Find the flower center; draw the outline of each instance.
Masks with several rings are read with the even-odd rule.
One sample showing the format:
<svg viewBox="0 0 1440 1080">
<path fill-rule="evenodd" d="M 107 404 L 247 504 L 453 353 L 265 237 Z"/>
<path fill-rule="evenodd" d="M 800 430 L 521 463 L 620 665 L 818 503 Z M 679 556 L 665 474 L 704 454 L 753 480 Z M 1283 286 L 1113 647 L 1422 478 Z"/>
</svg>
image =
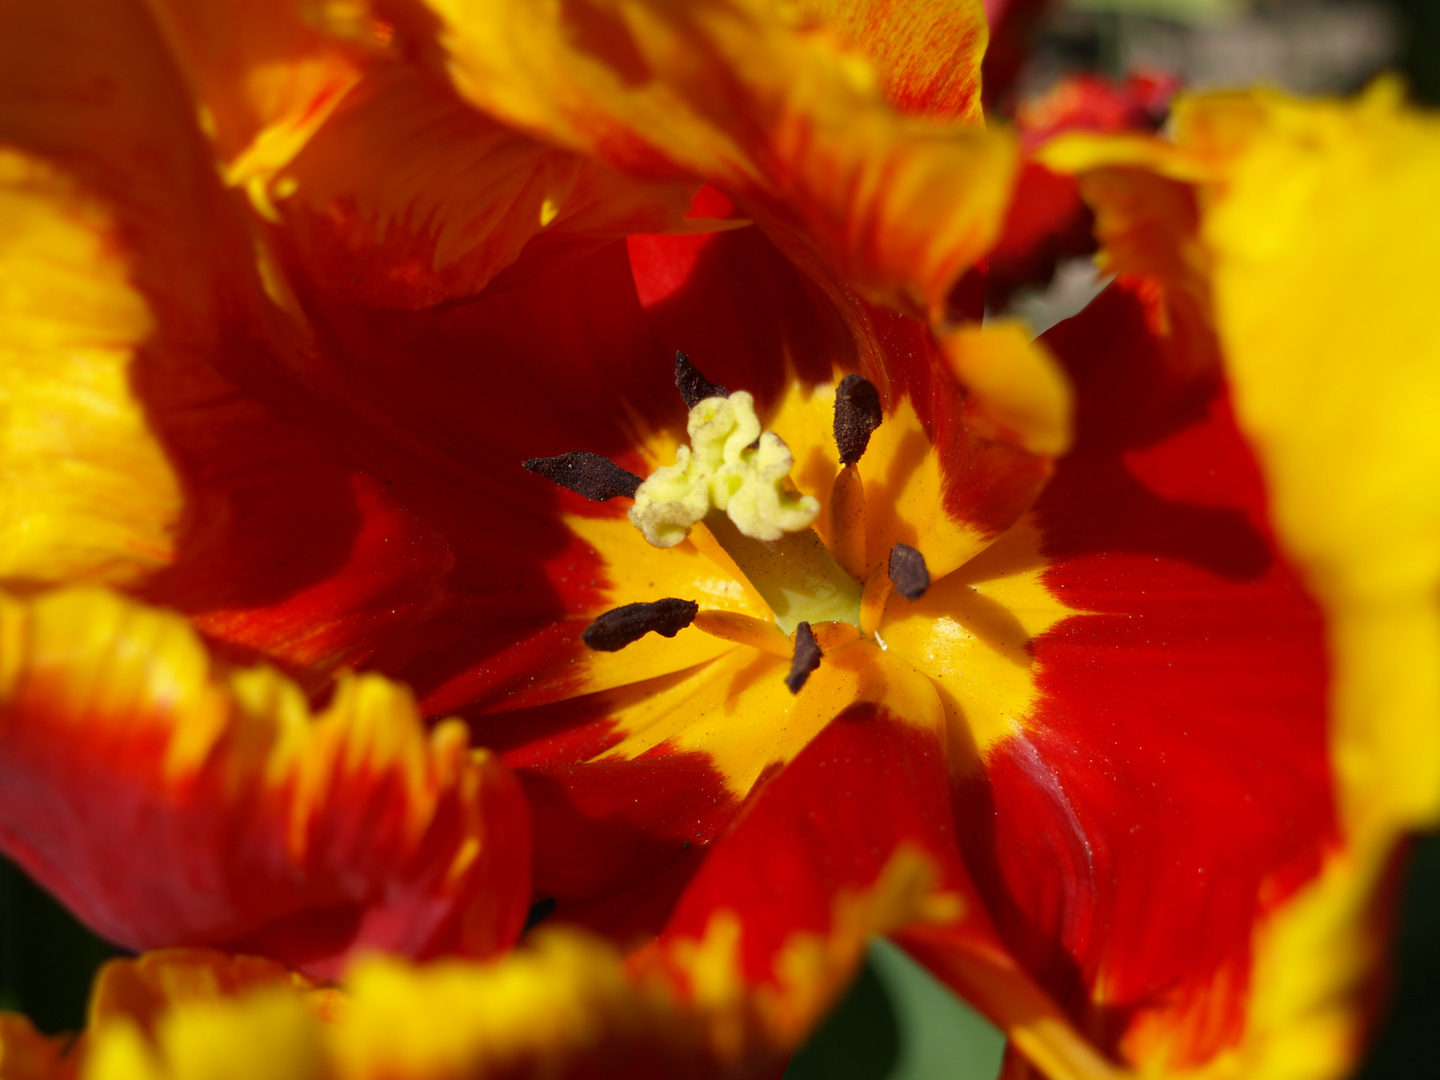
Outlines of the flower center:
<svg viewBox="0 0 1440 1080">
<path fill-rule="evenodd" d="M 865 522 L 863 489 L 855 467 L 882 418 L 878 391 L 859 375 L 848 375 L 835 390 L 834 433 L 841 468 L 830 491 L 829 546 L 813 528 L 822 503 L 797 489 L 790 475 L 796 461 L 790 448 L 777 433 L 762 430 L 751 394 L 711 384 L 680 353 L 676 356 L 676 383 L 688 407 L 688 445 L 677 446 L 674 464 L 659 467 L 644 480 L 598 455 L 580 452 L 524 462 L 525 467 L 593 500 L 632 497 L 629 519 L 651 545 L 665 550 L 688 539 L 721 549 L 771 608 L 774 624 L 726 612 L 701 611 L 695 602 L 676 598 L 626 605 L 600 615 L 582 635 L 588 647 L 613 652 L 652 632 L 671 637 L 692 623 L 703 632 L 773 651 L 794 650 L 787 686 L 797 694 L 827 648 L 868 636 L 884 647 L 876 631 L 891 589 L 916 600 L 930 584 L 921 553 L 901 543 L 865 580 Z"/>
</svg>

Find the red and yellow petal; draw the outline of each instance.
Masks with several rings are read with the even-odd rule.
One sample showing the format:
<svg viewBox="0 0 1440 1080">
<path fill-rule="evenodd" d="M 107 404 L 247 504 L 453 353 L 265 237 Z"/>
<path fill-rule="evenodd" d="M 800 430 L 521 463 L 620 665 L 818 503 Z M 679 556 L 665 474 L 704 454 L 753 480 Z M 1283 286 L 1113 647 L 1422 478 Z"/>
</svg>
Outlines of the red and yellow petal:
<svg viewBox="0 0 1440 1080">
<path fill-rule="evenodd" d="M 305 274 L 323 288 L 374 306 L 414 309 L 477 293 L 521 256 L 552 261 L 595 250 L 632 232 L 653 233 L 679 227 L 697 185 L 690 183 L 652 183 L 631 179 L 593 160 L 537 142 L 464 105 L 447 84 L 408 64 L 375 64 L 269 188 L 284 227 L 284 242 L 295 246 Z"/>
<path fill-rule="evenodd" d="M 642 175 L 699 177 L 717 182 L 795 240 L 801 251 L 818 250 L 839 277 L 872 299 L 914 312 L 942 311 L 953 283 L 978 259 L 997 230 L 1013 162 L 1013 147 L 1004 135 L 988 135 L 970 126 L 900 116 L 886 103 L 886 84 L 893 95 L 936 94 L 939 111 L 951 114 L 954 85 L 905 68 L 906 49 L 884 46 L 885 26 L 912 25 L 908 16 L 846 7 L 808 13 L 834 20 L 835 32 L 817 32 L 803 11 L 785 15 L 768 4 L 737 2 L 662 11 L 639 4 L 542 9 L 520 3 L 478 8 L 437 1 L 411 20 L 420 36 L 437 42 L 461 96 L 506 122 Z M 933 16 L 974 54 L 960 69 L 962 81 L 984 43 L 974 31 L 978 5 L 967 5 L 962 16 Z M 877 65 L 837 44 L 849 37 L 887 58 Z M 857 28 L 862 13 L 883 25 Z M 958 93 L 972 103 L 973 83 Z"/>
<path fill-rule="evenodd" d="M 3 796 L 0 831 L 6 851 L 99 933 L 128 946 L 239 942 L 315 971 L 330 971 L 355 948 L 385 948 L 415 955 L 445 953 L 488 954 L 506 946 L 519 930 L 529 899 L 529 817 L 518 788 L 493 756 L 468 750 L 465 728 L 452 721 L 425 731 L 408 692 L 373 675 L 341 680 L 329 705 L 313 713 L 297 686 L 265 667 L 232 672 L 213 662 L 185 620 L 98 592 L 62 591 L 4 603 Z"/>
<path fill-rule="evenodd" d="M 1063 164 L 1105 177 L 1133 216 L 1167 213 L 1179 190 L 1199 210 L 1152 238 L 1157 265 L 1200 251 L 1213 284 L 1214 317 L 1241 427 L 1252 439 L 1273 498 L 1271 509 L 1278 540 L 1295 559 L 1322 606 L 1333 667 L 1326 762 L 1333 775 L 1336 840 L 1318 871 L 1267 919 L 1256 946 L 1252 1005 L 1231 1063 L 1253 1075 L 1281 1074 L 1301 1063 L 1315 1075 L 1336 1075 L 1352 1062 L 1362 1039 L 1380 939 L 1379 916 L 1400 831 L 1435 821 L 1440 754 L 1432 723 L 1440 696 L 1435 656 L 1435 504 L 1427 478 L 1440 444 L 1433 436 L 1435 334 L 1412 293 L 1435 237 L 1422 192 L 1432 188 L 1440 161 L 1434 118 L 1403 108 L 1393 86 L 1382 83 L 1355 103 L 1299 102 L 1268 93 L 1214 95 L 1185 101 L 1177 110 L 1176 142 L 1070 140 L 1055 147 Z M 1147 1042 L 1174 1052 L 1174 1040 L 1151 1032 Z"/>
<path fill-rule="evenodd" d="M 361 3 L 304 7 L 284 0 L 215 3 L 208 0 L 163 0 L 149 9 L 191 88 L 228 183 L 246 190 L 258 211 L 274 218 L 269 182 L 300 151 L 388 43 L 393 32 Z"/>
<path fill-rule="evenodd" d="M 1272 1002 L 1292 993 L 1263 942 L 1320 935 L 1325 916 L 1300 916 L 1335 867 L 1366 855 L 1343 849 L 1327 734 L 1327 670 L 1322 613 L 1272 545 L 1259 474 L 1223 399 L 1201 382 L 1179 393 L 1162 361 L 1164 343 L 1148 338 L 1143 304 L 1123 290 L 1113 290 L 1047 337 L 1080 386 L 1078 443 L 1039 502 L 1034 515 L 1044 590 L 1080 614 L 1052 622 L 1025 650 L 1038 693 L 1007 734 L 980 746 L 980 770 L 956 781 L 957 828 L 966 862 L 1010 952 L 1059 999 L 1104 1051 L 1141 1068 L 1225 1072 L 1251 1052 L 1261 1028 L 1286 1038 Z M 1351 892 L 1354 917 L 1331 922 L 1324 929 L 1361 936 L 1332 956 L 1334 972 L 1350 966 L 1359 939 L 1375 940 L 1362 891 Z M 1352 984 L 1334 1007 L 1355 1023 L 1363 1016 L 1363 999 Z M 1288 919 L 1309 920 L 1296 930 L 1282 930 Z"/>
</svg>

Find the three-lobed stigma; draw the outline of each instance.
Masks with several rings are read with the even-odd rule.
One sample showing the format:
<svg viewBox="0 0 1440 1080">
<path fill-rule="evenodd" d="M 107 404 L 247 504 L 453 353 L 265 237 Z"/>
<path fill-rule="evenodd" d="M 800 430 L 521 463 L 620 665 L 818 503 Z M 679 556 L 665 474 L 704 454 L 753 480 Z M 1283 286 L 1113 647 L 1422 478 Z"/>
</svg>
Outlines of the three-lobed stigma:
<svg viewBox="0 0 1440 1080">
<path fill-rule="evenodd" d="M 739 390 L 726 396 L 703 397 L 690 410 L 687 425 L 691 445 L 677 447 L 675 465 L 658 467 L 637 489 L 628 518 L 654 547 L 671 548 L 688 537 L 690 530 L 713 510 L 723 511 L 742 536 L 761 541 L 777 541 L 785 534 L 807 530 L 821 511 L 816 498 L 790 491 L 789 474 L 794 464 L 793 453 L 778 435 L 761 429 L 750 393 Z"/>
</svg>

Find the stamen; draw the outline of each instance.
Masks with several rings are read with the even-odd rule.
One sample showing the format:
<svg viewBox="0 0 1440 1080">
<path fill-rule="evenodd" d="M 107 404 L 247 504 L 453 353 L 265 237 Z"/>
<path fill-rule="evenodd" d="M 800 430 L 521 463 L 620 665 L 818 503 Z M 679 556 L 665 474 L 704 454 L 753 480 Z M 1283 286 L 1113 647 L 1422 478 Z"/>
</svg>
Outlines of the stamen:
<svg viewBox="0 0 1440 1080">
<path fill-rule="evenodd" d="M 818 668 L 822 655 L 821 651 L 813 635 L 810 623 L 801 621 L 797 626 L 795 633 L 795 648 L 790 671 L 785 680 L 787 686 L 793 694 L 798 694 L 812 672 Z"/>
<path fill-rule="evenodd" d="M 728 641 L 757 648 L 781 657 L 791 657 L 792 647 L 788 638 L 773 621 L 759 619 L 736 612 L 711 610 L 699 612 L 693 623 L 694 627 L 704 633 Z"/>
<path fill-rule="evenodd" d="M 858 625 L 860 633 L 878 638 L 878 630 L 883 618 L 888 600 L 894 589 L 887 567 L 884 563 L 878 563 L 864 583 Z"/>
<path fill-rule="evenodd" d="M 914 601 L 919 599 L 929 587 L 930 577 L 923 556 L 915 549 L 902 543 L 896 543 L 891 550 L 888 567 L 889 576 L 897 591 L 908 600 Z"/>
<path fill-rule="evenodd" d="M 864 577 L 866 562 L 865 500 L 863 485 L 856 466 L 848 464 L 836 474 L 832 487 L 829 504 L 830 520 L 830 547 L 838 563 L 853 577 L 860 580 Z"/>
<path fill-rule="evenodd" d="M 858 462 L 866 450 L 871 435 L 881 424 L 883 415 L 878 392 L 872 383 L 860 376 L 852 373 L 844 378 L 836 389 L 833 430 L 842 465 L 849 466 Z"/>
<path fill-rule="evenodd" d="M 691 364 L 688 357 L 682 352 L 677 351 L 675 362 L 675 377 L 676 385 L 687 407 L 692 409 L 702 400 L 712 397 L 727 398 L 730 392 L 724 387 L 709 382 L 700 371 Z"/>
<path fill-rule="evenodd" d="M 533 458 L 522 462 L 523 467 L 593 501 L 605 501 L 618 496 L 633 497 L 642 482 L 642 478 L 622 468 L 603 456 L 585 451 L 575 451 L 548 458 Z"/>
<path fill-rule="evenodd" d="M 606 612 L 593 621 L 582 634 L 582 641 L 592 650 L 612 652 L 620 650 L 652 631 L 668 638 L 673 638 L 678 632 L 691 624 L 698 612 L 698 603 L 674 598 L 666 598 L 653 602 L 628 604 Z"/>
</svg>

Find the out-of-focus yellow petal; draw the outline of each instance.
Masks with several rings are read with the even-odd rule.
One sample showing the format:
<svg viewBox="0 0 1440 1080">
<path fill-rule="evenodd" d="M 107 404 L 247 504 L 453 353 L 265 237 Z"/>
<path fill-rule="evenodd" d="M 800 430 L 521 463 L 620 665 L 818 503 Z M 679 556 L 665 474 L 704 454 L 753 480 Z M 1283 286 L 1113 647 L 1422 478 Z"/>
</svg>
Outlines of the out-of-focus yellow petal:
<svg viewBox="0 0 1440 1080">
<path fill-rule="evenodd" d="M 1013 322 L 981 326 L 967 325 L 939 334 L 939 341 L 959 381 L 974 394 L 978 405 L 969 417 L 980 434 L 1021 447 L 1037 455 L 1056 457 L 1069 448 L 1072 405 L 1070 387 L 1058 364 L 1041 343 L 1032 341 L 1022 324 Z"/>
<path fill-rule="evenodd" d="M 174 950 L 108 965 L 96 986 L 81 1055 L 85 1080 L 246 1080 L 274 1076 L 286 1080 L 439 1080 L 462 1076 L 531 1075 L 721 1076 L 758 1075 L 782 1059 L 820 1018 L 856 971 L 871 936 L 909 926 L 954 922 L 961 915 L 961 898 L 938 888 L 934 859 L 912 845 L 901 845 L 867 888 L 840 891 L 825 930 L 792 933 L 774 959 L 773 971 L 757 986 L 740 961 L 746 926 L 730 909 L 715 912 L 699 937 L 664 938 L 626 959 L 614 945 L 569 927 L 539 931 L 505 958 L 487 963 L 448 961 L 422 965 L 380 955 L 361 959 L 347 971 L 342 989 L 317 988 L 270 961 L 197 950 Z M 46 1062 L 44 1042 L 21 1019 L 3 1019 L 0 1034 L 22 1048 L 35 1045 Z M 59 1080 L 60 1072 L 19 1073 L 19 1080 Z"/>
<path fill-rule="evenodd" d="M 1440 712 L 1440 610 L 1440 484 L 1440 331 L 1430 316 L 1428 286 L 1440 225 L 1430 205 L 1440 177 L 1440 120 L 1402 106 L 1395 84 L 1381 82 L 1357 102 L 1303 102 L 1264 92 L 1217 94 L 1181 101 L 1175 109 L 1176 145 L 1139 139 L 1061 138 L 1044 151 L 1052 165 L 1082 170 L 1103 224 L 1108 213 L 1116 223 L 1107 239 L 1127 267 L 1141 260 L 1158 278 L 1200 280 L 1213 290 L 1213 315 L 1242 426 L 1261 454 L 1281 538 L 1326 604 L 1336 665 L 1334 746 L 1347 815 L 1354 828 L 1431 823 L 1440 815 L 1440 743 L 1433 720 Z M 1198 213 L 1183 212 L 1182 183 L 1195 186 Z"/>
<path fill-rule="evenodd" d="M 130 1020 L 118 1019 L 98 1029 L 87 1052 L 82 1074 L 84 1080 L 253 1080 L 258 1077 L 276 1080 L 310 1080 L 326 1076 L 319 1023 L 294 994 L 280 987 L 254 991 L 235 999 L 187 1002 L 174 1006 L 156 1020 L 154 1034 L 148 1040 Z"/>
<path fill-rule="evenodd" d="M 89 581 L 130 585 L 170 560 L 181 507 L 180 486 L 133 390 L 134 361 L 155 327 L 148 302 L 134 285 L 115 224 L 99 203 L 66 176 L 37 160 L 0 150 L 0 462 L 0 577 L 31 582 Z"/>
<path fill-rule="evenodd" d="M 756 0 L 662 6 L 633 2 L 461 4 L 458 0 L 430 0 L 430 18 L 414 18 L 415 32 L 437 38 L 461 96 L 508 123 L 641 175 L 702 177 L 740 197 L 801 258 L 812 245 L 839 279 L 872 300 L 912 312 L 943 312 L 950 287 L 991 246 L 1004 212 L 1016 159 L 1012 138 L 968 125 L 901 116 L 886 102 L 880 70 L 859 53 L 841 48 L 853 15 L 837 11 L 838 33 L 817 32 L 799 13 Z M 900 66 L 880 67 L 899 79 Z"/>
</svg>

